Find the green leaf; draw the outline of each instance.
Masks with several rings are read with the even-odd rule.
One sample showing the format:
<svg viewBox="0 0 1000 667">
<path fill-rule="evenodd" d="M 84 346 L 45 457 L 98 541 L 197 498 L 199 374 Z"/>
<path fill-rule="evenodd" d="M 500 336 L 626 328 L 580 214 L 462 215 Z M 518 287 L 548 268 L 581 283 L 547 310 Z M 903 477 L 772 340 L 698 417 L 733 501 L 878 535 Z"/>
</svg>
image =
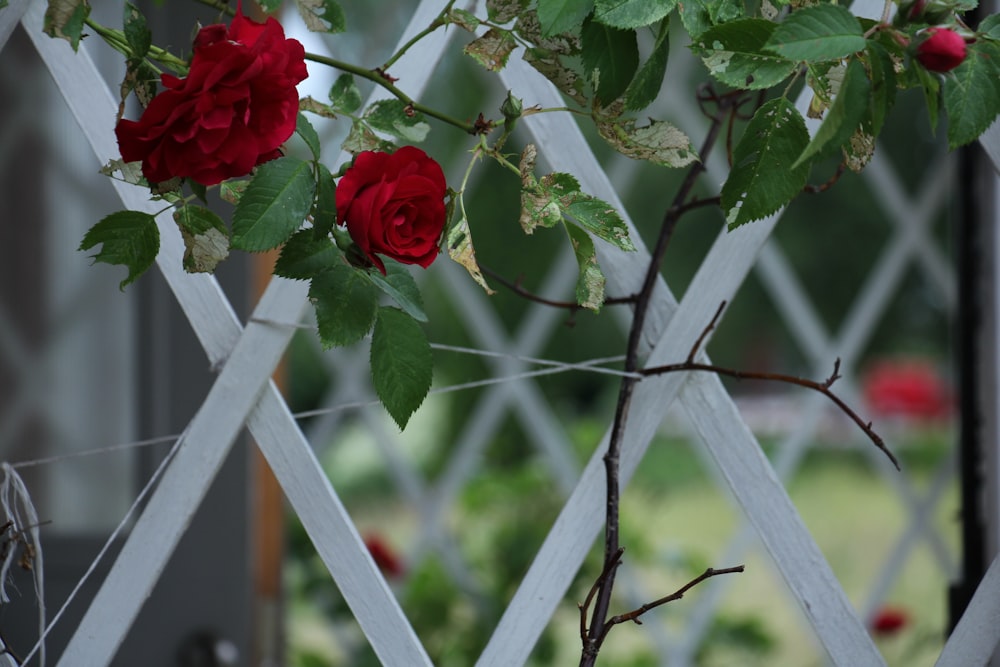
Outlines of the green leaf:
<svg viewBox="0 0 1000 667">
<path fill-rule="evenodd" d="M 980 40 L 969 45 L 966 59 L 955 69 L 944 75 L 943 92 L 944 105 L 948 118 L 948 141 L 950 149 L 967 144 L 979 137 L 992 123 L 1000 112 L 1000 44 L 990 40 Z"/>
<path fill-rule="evenodd" d="M 631 110 L 643 109 L 654 101 L 662 88 L 669 55 L 669 39 L 670 21 L 668 16 L 662 20 L 653 49 L 645 63 L 641 66 L 626 91 L 624 103 L 626 109 Z"/>
<path fill-rule="evenodd" d="M 317 163 L 317 182 L 316 199 L 312 208 L 313 233 L 317 238 L 325 237 L 330 233 L 337 221 L 337 216 L 335 196 L 336 184 L 328 168 L 323 163 Z"/>
<path fill-rule="evenodd" d="M 380 400 L 399 427 L 404 429 L 410 417 L 422 403 L 430 388 L 433 375 L 433 354 L 422 327 L 411 316 L 395 308 L 383 307 L 379 309 L 372 338 L 370 358 L 373 385 Z"/>
<path fill-rule="evenodd" d="M 127 266 L 129 275 L 119 284 L 120 290 L 135 280 L 153 264 L 159 249 L 159 233 L 154 216 L 138 211 L 120 211 L 106 216 L 86 233 L 79 247 L 81 251 L 89 250 L 98 244 L 103 244 L 101 250 L 92 258 L 96 262 Z"/>
<path fill-rule="evenodd" d="M 819 4 L 795 10 L 775 29 L 765 48 L 770 51 L 790 60 L 796 61 L 817 62 L 840 59 L 864 49 L 866 44 L 861 25 L 849 10 L 840 5 Z"/>
<path fill-rule="evenodd" d="M 339 264 L 344 264 L 342 253 L 329 237 L 317 237 L 310 229 L 302 229 L 293 234 L 283 246 L 274 267 L 274 274 L 290 279 L 307 280 L 330 270 Z"/>
<path fill-rule="evenodd" d="M 599 119 L 596 124 L 599 133 L 614 149 L 630 158 L 652 162 L 666 167 L 680 167 L 685 166 L 697 160 L 697 156 L 691 146 L 689 138 L 680 130 L 668 122 L 653 120 L 646 126 L 636 127 L 635 119 Z"/>
<path fill-rule="evenodd" d="M 693 40 L 698 38 L 704 31 L 714 26 L 730 22 L 745 16 L 743 0 L 686 0 L 678 4 L 678 12 L 685 28 Z"/>
<path fill-rule="evenodd" d="M 581 58 L 585 73 L 592 86 L 599 101 L 606 106 L 623 94 L 636 74 L 639 58 L 636 35 L 634 31 L 612 28 L 589 19 L 584 22 L 581 34 L 582 50 Z"/>
<path fill-rule="evenodd" d="M 126 2 L 124 10 L 123 31 L 127 41 L 132 50 L 131 59 L 144 59 L 150 48 L 152 37 L 145 18 L 141 11 L 130 2 Z"/>
<path fill-rule="evenodd" d="M 416 283 L 408 269 L 403 265 L 388 258 L 383 259 L 387 273 L 383 276 L 380 271 L 370 271 L 366 274 L 379 289 L 393 299 L 406 313 L 419 322 L 427 322 L 427 317 L 423 309 L 422 296 Z"/>
<path fill-rule="evenodd" d="M 503 24 L 513 20 L 526 10 L 530 0 L 487 0 L 486 5 L 488 19 L 492 22 L 499 24 Z"/>
<path fill-rule="evenodd" d="M 313 277 L 310 284 L 309 297 L 313 302 L 315 308 L 320 339 L 325 348 L 348 345 L 362 339 L 372 329 L 378 307 L 378 290 L 362 271 L 338 262 L 322 273 Z"/>
<path fill-rule="evenodd" d="M 282 5 L 284 0 L 258 0 L 258 3 L 263 11 L 268 14 L 271 14 L 277 11 Z"/>
<path fill-rule="evenodd" d="M 980 22 L 977 31 L 982 35 L 987 38 L 995 40 L 1000 40 L 1000 14 L 994 14 L 989 16 L 988 16 Z"/>
<path fill-rule="evenodd" d="M 878 136 L 886 117 L 894 104 L 897 90 L 897 79 L 892 58 L 890 54 L 883 46 L 876 42 L 870 42 L 867 47 L 866 53 L 871 89 L 870 118 L 868 122 L 870 135 Z"/>
<path fill-rule="evenodd" d="M 372 130 L 385 133 L 407 142 L 418 143 L 423 141 L 430 130 L 430 126 L 424 119 L 423 114 L 415 111 L 400 100 L 395 99 L 376 101 L 365 113 L 364 118 Z"/>
<path fill-rule="evenodd" d="M 362 99 L 361 94 L 351 74 L 345 73 L 339 76 L 334 83 L 329 93 L 329 98 L 335 111 L 347 114 L 353 114 L 362 106 Z"/>
<path fill-rule="evenodd" d="M 538 19 L 541 26 L 543 36 L 550 36 L 578 29 L 586 16 L 590 13 L 594 5 L 594 0 L 539 0 L 537 10 Z"/>
<path fill-rule="evenodd" d="M 85 22 L 91 12 L 88 0 L 49 0 L 43 22 L 43 32 L 53 38 L 61 38 L 69 41 L 74 51 L 78 50 Z"/>
<path fill-rule="evenodd" d="M 578 191 L 563 197 L 564 212 L 582 227 L 591 233 L 625 251 L 635 251 L 635 247 L 630 239 L 627 225 L 616 210 L 608 203 L 590 195 Z"/>
<path fill-rule="evenodd" d="M 608 26 L 624 29 L 634 29 L 653 24 L 668 15 L 677 4 L 677 0 L 595 0 L 594 7 L 594 20 Z"/>
<path fill-rule="evenodd" d="M 773 213 L 799 193 L 806 184 L 810 169 L 807 164 L 794 169 L 788 167 L 803 151 L 809 142 L 809 135 L 804 121 L 792 103 L 784 98 L 777 98 L 759 107 L 733 152 L 733 166 L 721 192 L 721 206 L 726 215 L 730 229 Z"/>
<path fill-rule="evenodd" d="M 234 211 L 232 247 L 252 252 L 257 252 L 275 248 L 287 240 L 295 230 L 301 226 L 312 205 L 315 183 L 310 163 L 291 157 L 282 157 L 260 165 Z"/>
<path fill-rule="evenodd" d="M 489 71 L 499 71 L 505 67 L 511 53 L 517 45 L 517 43 L 511 33 L 505 30 L 491 29 L 464 47 L 463 52 L 470 56 Z"/>
<path fill-rule="evenodd" d="M 579 266 L 579 275 L 575 291 L 576 301 L 581 306 L 597 312 L 604 303 L 606 279 L 599 266 L 593 241 L 585 231 L 572 224 L 567 224 L 566 228 Z"/>
<path fill-rule="evenodd" d="M 300 112 L 297 117 L 295 132 L 302 138 L 312 154 L 315 160 L 319 160 L 321 148 L 319 136 L 316 131 L 306 117 Z"/>
<path fill-rule="evenodd" d="M 859 60 L 853 58 L 848 66 L 839 90 L 822 123 L 804 151 L 791 166 L 793 170 L 823 152 L 837 149 L 846 143 L 869 112 L 871 100 L 870 93 L 871 86 L 864 68 Z"/>
<path fill-rule="evenodd" d="M 730 22 L 706 30 L 692 43 L 692 50 L 701 57 L 710 74 L 723 83 L 736 88 L 755 89 L 769 88 L 777 84 L 794 72 L 798 63 L 763 50 L 777 26 L 772 22 L 754 17 Z"/>
<path fill-rule="evenodd" d="M 340 33 L 346 31 L 346 22 L 344 12 L 336 0 L 296 0 L 299 12 L 308 29 L 313 32 Z"/>
<path fill-rule="evenodd" d="M 218 263 L 228 257 L 230 244 L 229 231 L 224 221 L 216 214 L 204 207 L 192 205 L 186 205 L 175 210 L 173 217 L 181 232 L 186 250 L 183 259 L 183 265 L 186 271 L 193 273 L 200 272 L 213 273 Z"/>
</svg>

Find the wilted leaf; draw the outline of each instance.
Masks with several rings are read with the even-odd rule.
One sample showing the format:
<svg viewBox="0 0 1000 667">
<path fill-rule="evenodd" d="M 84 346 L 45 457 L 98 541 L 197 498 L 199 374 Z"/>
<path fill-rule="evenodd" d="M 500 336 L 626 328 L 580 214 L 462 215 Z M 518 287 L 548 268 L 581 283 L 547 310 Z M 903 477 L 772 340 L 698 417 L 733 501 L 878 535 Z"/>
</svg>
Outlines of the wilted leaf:
<svg viewBox="0 0 1000 667">
<path fill-rule="evenodd" d="M 633 119 L 602 119 L 597 121 L 596 126 L 601 136 L 616 150 L 630 158 L 648 161 L 667 167 L 682 167 L 696 161 L 697 157 L 691 146 L 689 138 L 679 129 L 665 121 L 651 120 L 648 125 L 637 127 Z"/>
<path fill-rule="evenodd" d="M 338 33 L 344 32 L 346 28 L 346 22 L 343 10 L 335 0 L 296 0 L 299 12 L 309 30 L 315 32 Z"/>
<path fill-rule="evenodd" d="M 61 38 L 69 41 L 74 51 L 77 51 L 86 19 L 90 12 L 90 6 L 88 0 L 48 0 L 48 5 L 44 17 L 43 32 L 53 38 Z"/>
<path fill-rule="evenodd" d="M 498 71 L 505 67 L 511 53 L 517 44 L 510 32 L 491 29 L 466 46 L 463 51 L 474 59 L 489 71 Z"/>
<path fill-rule="evenodd" d="M 476 259 L 470 229 L 467 221 L 463 216 L 447 230 L 446 240 L 449 257 L 454 261 L 463 266 L 474 280 L 489 294 L 495 293 L 486 283 Z"/>
<path fill-rule="evenodd" d="M 579 275 L 575 291 L 576 301 L 581 306 L 597 312 L 604 303 L 606 279 L 599 266 L 593 241 L 586 232 L 572 224 L 567 224 L 566 228 L 579 266 Z"/>
<path fill-rule="evenodd" d="M 191 205 L 179 207 L 172 215 L 180 230 L 186 250 L 183 259 L 183 265 L 186 271 L 193 273 L 198 272 L 213 272 L 218 264 L 228 257 L 230 244 L 229 231 L 222 219 L 207 208 Z"/>
</svg>

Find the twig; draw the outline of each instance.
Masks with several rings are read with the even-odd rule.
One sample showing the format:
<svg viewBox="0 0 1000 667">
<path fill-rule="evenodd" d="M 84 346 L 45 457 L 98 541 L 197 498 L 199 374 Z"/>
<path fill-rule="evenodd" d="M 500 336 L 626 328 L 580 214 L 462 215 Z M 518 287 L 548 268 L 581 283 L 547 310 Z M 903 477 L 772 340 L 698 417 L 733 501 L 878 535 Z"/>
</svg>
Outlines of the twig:
<svg viewBox="0 0 1000 667">
<path fill-rule="evenodd" d="M 723 300 L 718 307 L 716 312 L 708 325 L 704 328 L 699 336 L 694 343 L 687 357 L 687 362 L 693 362 L 698 351 L 701 347 L 706 337 L 715 327 L 728 301 Z"/>
<path fill-rule="evenodd" d="M 829 189 L 835 184 L 836 184 L 844 173 L 846 168 L 846 162 L 842 161 L 838 166 L 834 174 L 825 182 L 818 185 L 812 185 L 808 184 L 803 188 L 803 192 L 810 194 L 815 194 L 823 192 Z"/>
<path fill-rule="evenodd" d="M 524 288 L 520 278 L 514 281 L 510 281 L 495 271 L 480 263 L 479 267 L 482 272 L 498 283 L 520 296 L 530 301 L 544 305 L 570 310 L 574 313 L 585 308 L 574 301 L 565 301 L 549 299 L 536 294 Z M 602 305 L 619 305 L 635 303 L 636 295 L 631 296 L 607 298 Z"/>
<path fill-rule="evenodd" d="M 805 378 L 780 373 L 745 371 L 709 364 L 695 362 L 690 359 L 684 362 L 647 368 L 637 371 L 643 375 L 659 375 L 672 372 L 693 371 L 709 372 L 742 380 L 757 380 L 778 382 L 795 385 L 814 390 L 826 396 L 843 412 L 855 422 L 878 449 L 884 453 L 899 471 L 900 465 L 894 454 L 888 449 L 883 440 L 872 428 L 872 422 L 866 422 L 834 392 L 829 388 L 838 377 L 840 359 L 836 360 L 833 374 L 821 383 Z"/>
<path fill-rule="evenodd" d="M 593 599 L 599 588 L 608 577 L 612 568 L 616 567 L 620 564 L 622 556 L 625 550 L 624 547 L 619 547 L 615 555 L 614 559 L 606 563 L 602 572 L 591 587 L 583 603 L 578 605 L 580 612 L 580 636 L 585 649 L 587 645 L 587 631 L 586 622 L 588 610 Z"/>
<path fill-rule="evenodd" d="M 704 581 L 715 576 L 744 572 L 745 566 L 741 564 L 734 567 L 718 569 L 708 568 L 700 575 L 673 593 L 643 605 L 627 613 L 615 616 L 608 620 L 604 631 L 605 636 L 614 625 L 631 621 L 637 624 L 643 624 L 638 618 L 652 609 L 677 600 L 681 599 L 687 591 Z"/>
</svg>

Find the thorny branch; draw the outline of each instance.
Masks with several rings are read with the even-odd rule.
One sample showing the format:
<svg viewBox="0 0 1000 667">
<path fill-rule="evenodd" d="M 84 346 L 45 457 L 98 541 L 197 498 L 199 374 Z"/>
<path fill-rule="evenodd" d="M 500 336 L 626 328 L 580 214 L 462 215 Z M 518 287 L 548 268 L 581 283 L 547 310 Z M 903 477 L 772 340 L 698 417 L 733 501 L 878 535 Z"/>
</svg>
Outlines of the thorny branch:
<svg viewBox="0 0 1000 667">
<path fill-rule="evenodd" d="M 681 599 L 687 591 L 702 582 L 715 576 L 744 572 L 746 566 L 742 565 L 720 569 L 708 568 L 700 575 L 689 582 L 673 593 L 643 605 L 627 613 L 614 616 L 608 620 L 604 631 L 605 635 L 615 625 L 631 621 L 637 624 L 643 624 L 638 618 L 652 609 L 677 600 Z"/>
<path fill-rule="evenodd" d="M 672 372 L 693 371 L 702 371 L 743 380 L 757 380 L 778 382 L 800 386 L 819 392 L 828 398 L 845 414 L 854 421 L 865 434 L 890 460 L 898 471 L 901 467 L 896 457 L 886 446 L 883 439 L 875 432 L 870 421 L 866 422 L 830 388 L 840 377 L 840 358 L 835 359 L 833 371 L 830 376 L 821 382 L 782 373 L 760 372 L 739 370 L 716 365 L 697 362 L 695 358 L 706 337 L 714 328 L 726 304 L 723 300 L 712 319 L 699 336 L 684 362 L 644 368 L 636 372 L 646 376 L 659 375 Z"/>
<path fill-rule="evenodd" d="M 639 369 L 639 348 L 646 317 L 666 250 L 678 221 L 685 211 L 697 179 L 704 170 L 707 157 L 716 143 L 725 124 L 732 114 L 736 113 L 747 98 L 743 90 L 718 95 L 710 85 L 703 85 L 699 90 L 697 99 L 700 107 L 711 119 L 700 153 L 701 159 L 690 168 L 663 218 L 641 289 L 636 298 L 633 319 L 626 349 L 625 373 L 633 373 Z M 620 487 L 619 472 L 621 447 L 630 405 L 637 380 L 633 375 L 621 380 L 613 425 L 607 451 L 604 457 L 606 485 L 605 549 L 604 572 L 595 585 L 597 590 L 589 627 L 583 640 L 580 667 L 592 667 L 607 633 L 611 595 L 614 585 L 616 566 L 621 557 L 619 541 L 619 517 Z M 581 614 L 586 614 L 586 609 L 581 608 Z"/>
<path fill-rule="evenodd" d="M 479 267 L 482 273 L 519 296 L 529 301 L 557 308 L 569 310 L 572 316 L 585 308 L 575 301 L 552 300 L 541 296 L 524 288 L 520 277 L 513 281 L 507 279 L 497 272 L 480 263 Z M 631 296 L 606 298 L 602 305 L 619 305 L 635 303 L 636 295 Z"/>
</svg>

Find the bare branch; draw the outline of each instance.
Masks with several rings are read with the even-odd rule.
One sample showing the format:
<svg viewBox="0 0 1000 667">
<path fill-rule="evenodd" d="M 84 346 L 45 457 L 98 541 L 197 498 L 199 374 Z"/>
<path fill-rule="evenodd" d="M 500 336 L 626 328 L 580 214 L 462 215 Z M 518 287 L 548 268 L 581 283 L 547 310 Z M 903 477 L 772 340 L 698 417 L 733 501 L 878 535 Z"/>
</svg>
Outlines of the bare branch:
<svg viewBox="0 0 1000 667">
<path fill-rule="evenodd" d="M 745 566 L 741 564 L 734 567 L 718 569 L 708 568 L 700 575 L 673 593 L 643 605 L 627 613 L 615 616 L 609 619 L 605 628 L 605 636 L 610 630 L 615 625 L 631 621 L 637 624 L 642 624 L 638 618 L 650 610 L 668 603 L 681 599 L 687 591 L 704 581 L 715 576 L 744 572 Z"/>
</svg>

